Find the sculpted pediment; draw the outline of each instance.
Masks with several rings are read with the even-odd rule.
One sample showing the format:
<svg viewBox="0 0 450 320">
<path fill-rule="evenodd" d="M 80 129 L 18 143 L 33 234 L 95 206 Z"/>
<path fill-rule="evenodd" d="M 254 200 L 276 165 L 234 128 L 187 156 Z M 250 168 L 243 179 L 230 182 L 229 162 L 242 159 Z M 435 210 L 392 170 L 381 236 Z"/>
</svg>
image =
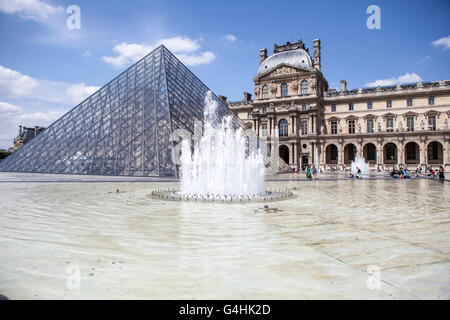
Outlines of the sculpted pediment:
<svg viewBox="0 0 450 320">
<path fill-rule="evenodd" d="M 263 74 L 258 77 L 261 80 L 266 80 L 279 77 L 293 74 L 298 75 L 305 75 L 310 73 L 310 72 L 304 69 L 298 67 L 294 67 L 286 64 L 283 64 Z"/>
</svg>

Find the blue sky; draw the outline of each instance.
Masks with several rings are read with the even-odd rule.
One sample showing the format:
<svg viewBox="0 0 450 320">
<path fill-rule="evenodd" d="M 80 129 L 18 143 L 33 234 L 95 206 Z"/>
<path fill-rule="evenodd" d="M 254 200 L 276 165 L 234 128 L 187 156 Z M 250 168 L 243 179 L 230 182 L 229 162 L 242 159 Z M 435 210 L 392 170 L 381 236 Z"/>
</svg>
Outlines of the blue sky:
<svg viewBox="0 0 450 320">
<path fill-rule="evenodd" d="M 349 88 L 357 88 L 375 84 L 450 79 L 450 1 L 286 1 L 276 3 L 272 1 L 181 1 L 21 0 L 0 0 L 0 37 L 2 45 L 0 52 L 0 148 L 9 148 L 20 124 L 29 126 L 49 124 L 160 43 L 164 44 L 178 55 L 201 80 L 217 94 L 226 95 L 230 101 L 241 100 L 243 91 L 253 92 L 253 80 L 259 65 L 259 48 L 266 48 L 272 53 L 273 45 L 302 39 L 311 52 L 313 39 L 320 38 L 322 47 L 322 71 L 330 86 L 338 89 L 340 79 L 347 80 Z M 369 30 L 366 25 L 368 5 L 377 4 L 381 10 L 381 30 Z M 71 30 L 66 27 L 66 19 L 71 15 L 65 12 L 70 5 L 78 5 L 81 13 L 81 28 Z"/>
</svg>

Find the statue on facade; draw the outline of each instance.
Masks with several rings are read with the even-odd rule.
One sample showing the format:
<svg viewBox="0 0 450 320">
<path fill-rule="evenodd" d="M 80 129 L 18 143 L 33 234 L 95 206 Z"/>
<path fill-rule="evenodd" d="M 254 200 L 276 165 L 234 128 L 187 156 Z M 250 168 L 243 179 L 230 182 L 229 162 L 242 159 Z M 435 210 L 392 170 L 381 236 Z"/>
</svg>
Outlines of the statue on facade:
<svg viewBox="0 0 450 320">
<path fill-rule="evenodd" d="M 449 129 L 448 123 L 448 119 L 445 119 L 444 124 L 444 128 L 445 130 Z"/>
<path fill-rule="evenodd" d="M 362 128 L 361 130 L 361 125 L 358 121 L 358 132 L 361 133 L 362 131 L 361 132 Z"/>
<path fill-rule="evenodd" d="M 401 121 L 399 124 L 399 127 L 400 131 L 404 131 L 403 124 Z"/>
</svg>

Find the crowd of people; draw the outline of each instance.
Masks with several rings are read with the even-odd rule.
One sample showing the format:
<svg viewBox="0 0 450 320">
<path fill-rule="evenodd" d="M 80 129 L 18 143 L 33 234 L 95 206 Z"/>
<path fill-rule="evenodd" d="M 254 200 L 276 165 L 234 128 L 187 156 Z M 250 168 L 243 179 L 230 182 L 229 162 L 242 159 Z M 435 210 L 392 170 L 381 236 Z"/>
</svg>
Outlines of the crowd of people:
<svg viewBox="0 0 450 320">
<path fill-rule="evenodd" d="M 416 170 L 415 171 L 415 177 L 417 178 L 423 175 L 424 175 L 430 178 L 439 178 L 439 180 L 445 180 L 445 173 L 444 175 L 445 170 L 442 165 L 438 168 L 440 169 L 434 169 L 430 166 L 423 170 L 421 166 L 418 166 Z M 412 178 L 409 174 L 408 169 L 405 167 L 400 167 L 398 170 L 395 166 L 392 171 L 390 173 L 391 177 L 395 178 L 396 179 L 403 179 Z"/>
<path fill-rule="evenodd" d="M 306 169 L 306 177 L 310 180 L 318 180 L 318 175 L 319 171 L 318 170 L 315 166 L 316 165 L 312 165 L 312 167 L 308 165 L 308 167 Z"/>
<path fill-rule="evenodd" d="M 405 167 L 401 167 L 398 169 L 394 167 L 392 171 L 390 173 L 391 177 L 395 178 L 396 179 L 407 179 L 411 178 L 409 175 L 408 169 Z M 417 175 L 416 176 L 417 178 Z"/>
<path fill-rule="evenodd" d="M 421 176 L 426 176 L 434 179 L 445 180 L 445 170 L 442 165 L 438 169 L 434 169 L 430 166 L 423 170 L 421 166 L 418 166 L 414 173 L 414 177 L 417 178 Z M 407 167 L 400 166 L 399 168 L 395 167 L 389 172 L 390 176 L 396 179 L 407 179 L 411 178 L 410 172 Z M 314 165 L 307 165 L 303 171 L 305 174 L 307 179 L 312 180 L 318 180 L 319 173 L 322 172 L 322 169 L 318 168 Z M 346 173 L 346 178 L 353 178 L 362 179 L 362 172 L 360 168 L 356 167 L 356 174 L 352 173 L 350 168 L 344 168 L 343 169 Z M 341 171 L 341 168 L 330 168 L 329 171 Z M 297 169 L 293 169 L 293 172 L 298 173 Z M 381 172 L 381 170 L 378 166 L 377 172 Z"/>
</svg>

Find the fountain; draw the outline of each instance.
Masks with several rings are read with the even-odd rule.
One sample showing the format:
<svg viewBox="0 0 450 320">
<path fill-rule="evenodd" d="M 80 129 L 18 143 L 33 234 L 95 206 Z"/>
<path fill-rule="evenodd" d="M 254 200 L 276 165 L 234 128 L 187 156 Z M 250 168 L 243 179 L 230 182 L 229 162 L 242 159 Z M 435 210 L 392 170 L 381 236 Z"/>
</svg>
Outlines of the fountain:
<svg viewBox="0 0 450 320">
<path fill-rule="evenodd" d="M 317 170 L 317 177 L 319 177 L 320 173 L 319 162 L 319 158 L 318 149 L 316 145 L 315 149 L 314 162 L 315 167 Z"/>
<path fill-rule="evenodd" d="M 241 128 L 233 128 L 232 116 L 227 116 L 219 120 L 217 114 L 218 104 L 209 91 L 205 99 L 204 119 L 205 119 L 203 135 L 199 141 L 194 143 L 193 154 L 191 150 L 190 141 L 183 138 L 181 152 L 181 178 L 179 191 L 172 190 L 153 192 L 151 196 L 168 200 L 182 200 L 232 202 L 279 200 L 292 196 L 292 193 L 285 191 L 265 191 L 264 170 L 265 172 L 264 160 L 260 149 L 253 151 L 249 150 L 246 137 Z"/>
<path fill-rule="evenodd" d="M 356 156 L 354 161 L 352 161 L 351 166 L 351 173 L 355 175 L 357 174 L 357 168 L 361 169 L 361 173 L 364 175 L 366 175 L 370 173 L 369 163 L 365 162 L 365 161 L 364 157 L 362 157 Z"/>
</svg>

